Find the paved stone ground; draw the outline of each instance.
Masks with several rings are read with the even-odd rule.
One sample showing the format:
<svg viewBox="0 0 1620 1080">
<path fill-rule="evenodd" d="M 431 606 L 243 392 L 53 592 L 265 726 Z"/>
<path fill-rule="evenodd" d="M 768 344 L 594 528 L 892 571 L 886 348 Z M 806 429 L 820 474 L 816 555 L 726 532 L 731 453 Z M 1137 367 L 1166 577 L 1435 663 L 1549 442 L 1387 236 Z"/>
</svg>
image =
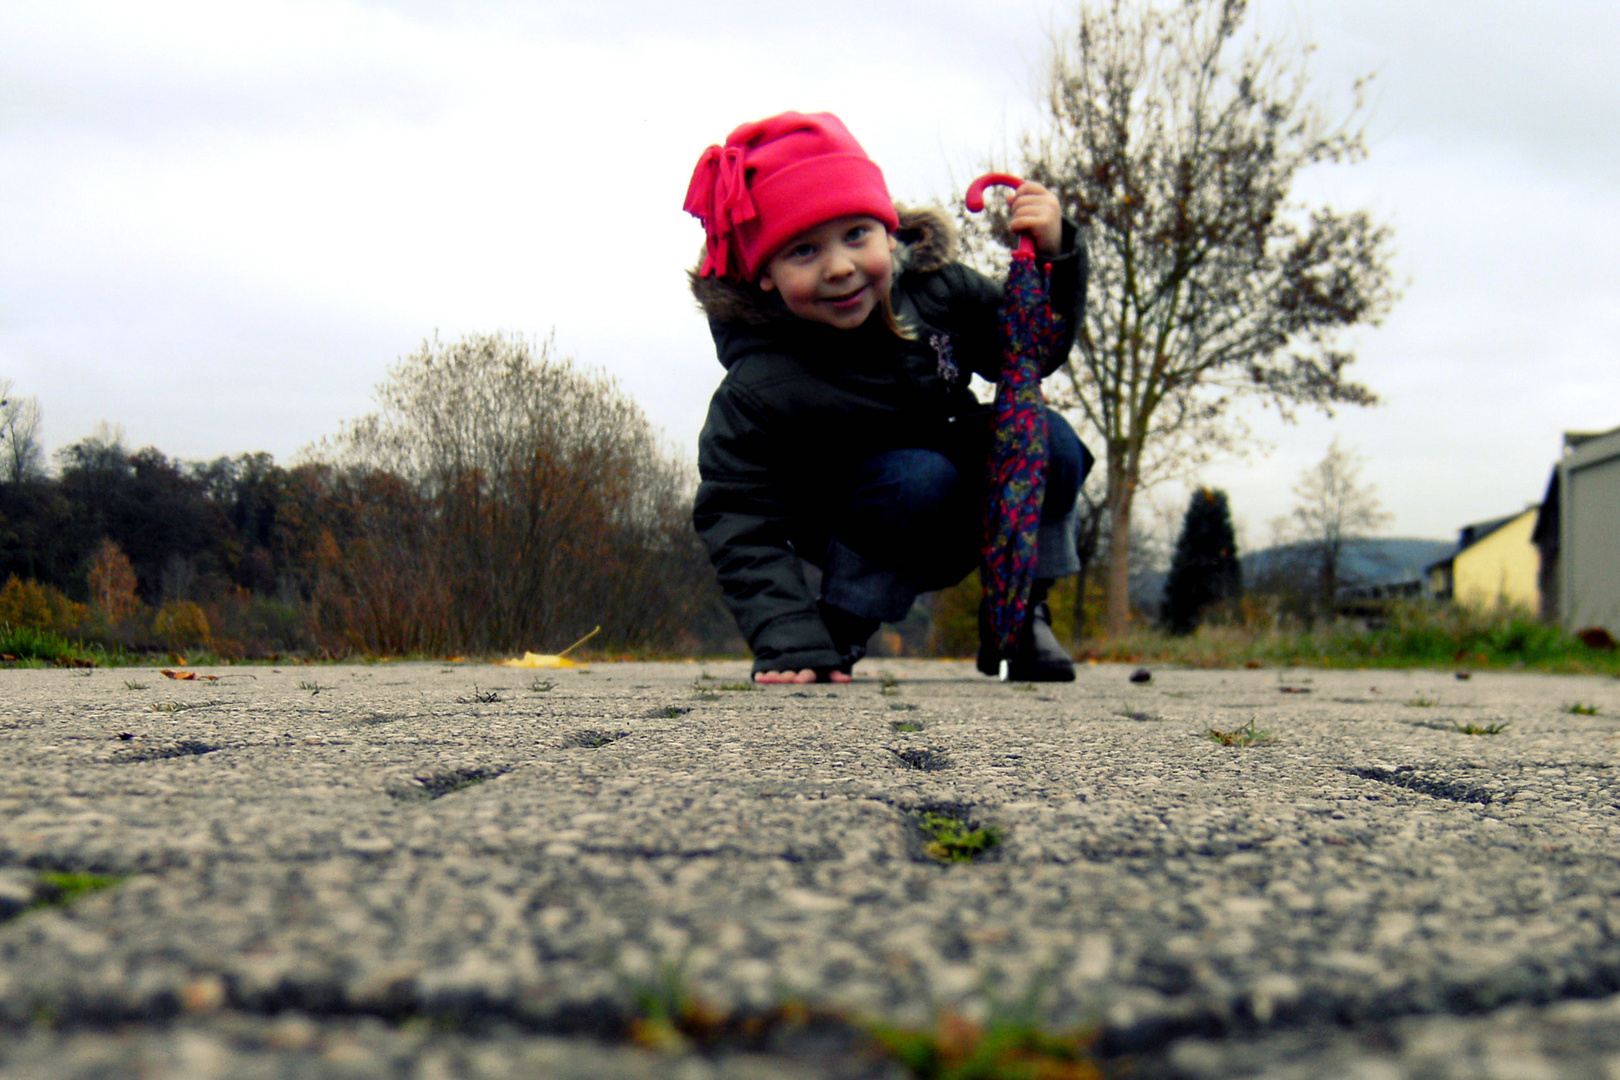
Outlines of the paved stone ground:
<svg viewBox="0 0 1620 1080">
<path fill-rule="evenodd" d="M 625 1038 L 637 995 L 679 966 L 692 993 L 738 1023 L 789 999 L 850 1017 L 926 1026 L 945 1008 L 974 1019 L 1027 996 L 1051 1029 L 1097 1025 L 1099 1053 L 1137 1077 L 1620 1077 L 1620 682 L 1611 679 L 1441 672 L 1159 671 L 1147 686 L 1104 664 L 1059 687 L 996 684 L 953 662 L 867 661 L 856 685 L 743 689 L 744 664 L 612 664 L 550 673 L 436 664 L 208 670 L 221 681 L 173 682 L 150 670 L 0 670 L 0 1077 L 791 1077 L 900 1077 L 839 1024 L 778 1025 L 766 1039 L 731 1038 L 710 1054 L 640 1051 Z M 972 865 L 938 866 L 924 856 L 917 815 L 937 809 L 1001 830 L 1003 842 Z M 123 882 L 62 907 L 34 908 L 51 870 L 123 875 Z M 1222 747 L 1203 734 L 1254 722 L 1270 744 Z M 1503 724 L 1501 735 L 1463 735 L 1457 726 Z"/>
</svg>

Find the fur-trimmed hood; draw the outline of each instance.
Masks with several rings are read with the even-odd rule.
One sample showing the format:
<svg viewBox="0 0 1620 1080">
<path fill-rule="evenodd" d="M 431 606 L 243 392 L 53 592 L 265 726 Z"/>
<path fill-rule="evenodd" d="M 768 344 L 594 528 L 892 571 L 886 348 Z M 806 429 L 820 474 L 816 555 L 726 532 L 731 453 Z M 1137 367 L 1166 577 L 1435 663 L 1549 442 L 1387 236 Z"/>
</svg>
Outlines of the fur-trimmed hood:
<svg viewBox="0 0 1620 1080">
<path fill-rule="evenodd" d="M 900 223 L 895 235 L 898 243 L 893 256 L 896 282 L 907 272 L 924 273 L 939 270 L 954 260 L 957 252 L 956 230 L 950 219 L 942 210 L 933 207 L 909 208 L 897 205 Z M 734 281 L 713 276 L 701 277 L 694 268 L 688 273 L 691 290 L 700 308 L 709 318 L 718 322 L 761 326 L 788 314 L 778 295 L 765 292 L 756 283 Z"/>
</svg>

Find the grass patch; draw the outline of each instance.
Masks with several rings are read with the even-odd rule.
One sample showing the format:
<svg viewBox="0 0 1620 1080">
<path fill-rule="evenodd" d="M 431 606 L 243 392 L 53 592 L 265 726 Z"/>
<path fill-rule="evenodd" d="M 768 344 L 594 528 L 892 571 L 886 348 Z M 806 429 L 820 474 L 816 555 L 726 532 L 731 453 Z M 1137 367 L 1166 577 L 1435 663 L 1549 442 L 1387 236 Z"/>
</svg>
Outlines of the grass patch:
<svg viewBox="0 0 1620 1080">
<path fill-rule="evenodd" d="M 475 684 L 473 692 L 470 696 L 456 699 L 460 703 L 492 704 L 501 702 L 499 690 L 483 691 Z"/>
<path fill-rule="evenodd" d="M 313 694 L 317 694 L 324 690 L 334 688 L 331 686 L 324 686 L 317 681 L 305 680 L 298 683 L 297 688 L 302 691 L 307 691 Z"/>
<path fill-rule="evenodd" d="M 1089 1032 L 1054 1034 L 1044 1031 L 1032 1018 L 1020 1015 L 994 1016 L 983 1026 L 972 1023 L 955 1012 L 943 1012 L 932 1029 L 908 1029 L 874 1022 L 866 1028 L 874 1041 L 919 1080 L 1101 1080 L 1103 1074 L 1089 1051 L 1095 1036 Z"/>
<path fill-rule="evenodd" d="M 1467 735 L 1495 735 L 1503 733 L 1511 726 L 1511 722 L 1503 721 L 1484 724 L 1478 724 L 1473 722 L 1461 723 L 1453 721 L 1452 728 L 1455 732 Z"/>
<path fill-rule="evenodd" d="M 1205 737 L 1223 746 L 1247 747 L 1267 744 L 1274 741 L 1275 737 L 1271 732 L 1256 729 L 1256 718 L 1252 718 L 1244 725 L 1230 731 L 1223 731 L 1210 727 L 1204 733 Z"/>
<path fill-rule="evenodd" d="M 1591 716 L 1598 715 L 1599 709 L 1597 705 L 1577 702 L 1567 702 L 1563 707 L 1563 711 L 1572 715 Z"/>
<path fill-rule="evenodd" d="M 132 691 L 143 691 L 148 689 L 148 685 L 137 680 L 125 680 L 124 683 L 125 688 Z"/>
<path fill-rule="evenodd" d="M 630 1040 L 645 1049 L 674 1054 L 689 1052 L 695 1043 L 709 1046 L 725 1021 L 717 1011 L 699 999 L 691 990 L 686 977 L 684 959 L 666 960 L 658 963 L 650 974 L 643 978 L 627 979 L 635 1017 L 631 1022 Z"/>
<path fill-rule="evenodd" d="M 110 659 L 105 649 L 72 642 L 53 632 L 27 627 L 0 624 L 0 657 L 4 657 L 4 662 L 84 668 L 106 665 Z"/>
<path fill-rule="evenodd" d="M 702 999 L 690 986 L 683 959 L 663 959 L 646 975 L 620 977 L 632 1004 L 627 1034 L 631 1042 L 647 1050 L 671 1056 L 699 1053 L 712 1056 L 725 1051 L 768 1051 L 800 1032 L 828 1048 L 847 1046 L 851 1064 L 859 1059 L 865 1076 L 874 1053 L 892 1059 L 918 1080 L 1102 1080 L 1102 1073 L 1090 1050 L 1096 1039 L 1093 1032 L 1052 1033 L 1043 1029 L 1036 1014 L 1034 991 L 1009 1010 L 992 999 L 989 1019 L 981 1026 L 947 1010 L 930 1029 L 905 1028 L 881 1021 L 863 1020 L 792 999 L 766 1009 L 725 1013 Z"/>
<path fill-rule="evenodd" d="M 718 689 L 725 692 L 750 692 L 758 690 L 758 686 L 752 682 L 746 681 L 739 682 L 723 682 L 719 684 Z"/>
<path fill-rule="evenodd" d="M 124 880 L 121 876 L 101 875 L 79 872 L 48 872 L 41 875 L 38 897 L 30 908 L 66 907 L 86 895 L 116 886 Z"/>
<path fill-rule="evenodd" d="M 930 811 L 922 813 L 918 825 L 928 841 L 922 850 L 931 858 L 945 864 L 971 862 L 998 844 L 1001 838 L 999 831 L 991 827 L 975 827 L 973 823 L 946 813 Z"/>
<path fill-rule="evenodd" d="M 921 723 L 913 721 L 891 721 L 891 729 L 897 733 L 913 733 L 922 731 L 924 729 Z"/>
<path fill-rule="evenodd" d="M 545 693 L 550 691 L 555 688 L 555 683 L 548 679 L 543 679 L 536 676 L 530 684 L 528 690 L 534 693 Z"/>
<path fill-rule="evenodd" d="M 1432 707 L 1438 704 L 1438 699 L 1420 696 L 1407 700 L 1404 704 L 1409 707 L 1420 708 L 1427 708 Z"/>
<path fill-rule="evenodd" d="M 172 701 L 154 703 L 148 707 L 150 711 L 162 713 L 177 713 L 203 707 L 203 704 Z"/>
<path fill-rule="evenodd" d="M 1207 626 L 1184 638 L 1143 631 L 1098 644 L 1082 653 L 1085 658 L 1124 663 L 1167 662 L 1203 668 L 1230 668 L 1254 666 L 1338 668 L 1454 668 L 1461 663 L 1475 669 L 1532 669 L 1556 672 L 1620 675 L 1620 651 L 1592 647 L 1560 628 L 1517 613 L 1477 613 L 1446 604 L 1415 602 L 1393 608 L 1376 628 L 1369 629 L 1360 622 L 1342 621 L 1307 630 L 1280 624 L 1260 627 Z"/>
</svg>

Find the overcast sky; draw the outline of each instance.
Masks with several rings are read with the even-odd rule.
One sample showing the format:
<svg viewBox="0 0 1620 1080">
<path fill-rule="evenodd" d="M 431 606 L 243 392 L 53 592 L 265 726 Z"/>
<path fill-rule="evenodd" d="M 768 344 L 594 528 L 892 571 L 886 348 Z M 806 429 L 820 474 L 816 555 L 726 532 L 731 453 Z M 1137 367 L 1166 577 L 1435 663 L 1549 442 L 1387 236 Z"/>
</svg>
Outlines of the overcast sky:
<svg viewBox="0 0 1620 1080">
<path fill-rule="evenodd" d="M 127 442 L 191 460 L 264 449 L 283 459 L 371 407 L 371 388 L 426 336 L 497 330 L 555 338 L 561 350 L 617 376 L 682 453 L 692 454 L 708 397 L 722 372 L 682 281 L 702 232 L 679 208 L 696 155 L 738 123 L 790 108 L 838 112 L 881 166 L 902 202 L 941 201 L 1038 118 L 1033 99 L 1050 27 L 1063 28 L 1070 5 L 1043 0 L 823 0 L 815 5 L 663 0 L 237 0 L 227 3 L 0 0 L 0 376 L 42 403 L 49 446 L 77 442 L 103 421 L 124 427 Z M 1404 297 L 1384 326 L 1355 333 L 1356 374 L 1386 404 L 1286 426 L 1258 417 L 1263 452 L 1209 469 L 1198 479 L 1227 488 L 1248 545 L 1262 546 L 1300 471 L 1321 458 L 1332 438 L 1361 453 L 1397 535 L 1450 537 L 1461 524 L 1514 511 L 1539 498 L 1565 430 L 1620 426 L 1620 22 L 1614 0 L 1265 0 L 1262 18 L 1319 44 L 1311 64 L 1323 94 L 1341 94 L 1357 74 L 1376 72 L 1369 161 L 1302 179 L 1301 195 L 1370 209 L 1393 225 Z M 1178 509 L 1186 489 L 1166 488 L 1155 497 Z"/>
</svg>

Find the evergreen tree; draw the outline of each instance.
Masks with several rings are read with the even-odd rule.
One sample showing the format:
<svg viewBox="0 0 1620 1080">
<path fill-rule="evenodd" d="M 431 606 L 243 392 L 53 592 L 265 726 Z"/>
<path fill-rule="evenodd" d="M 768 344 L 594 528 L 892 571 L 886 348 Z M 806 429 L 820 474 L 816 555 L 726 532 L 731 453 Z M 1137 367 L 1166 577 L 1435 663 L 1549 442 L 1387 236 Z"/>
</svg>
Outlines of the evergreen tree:
<svg viewBox="0 0 1620 1080">
<path fill-rule="evenodd" d="M 1214 604 L 1236 598 L 1241 592 L 1241 573 L 1226 492 L 1201 487 L 1192 495 L 1176 545 L 1164 591 L 1161 619 L 1171 632 L 1184 635 L 1196 628 L 1206 610 Z"/>
</svg>

